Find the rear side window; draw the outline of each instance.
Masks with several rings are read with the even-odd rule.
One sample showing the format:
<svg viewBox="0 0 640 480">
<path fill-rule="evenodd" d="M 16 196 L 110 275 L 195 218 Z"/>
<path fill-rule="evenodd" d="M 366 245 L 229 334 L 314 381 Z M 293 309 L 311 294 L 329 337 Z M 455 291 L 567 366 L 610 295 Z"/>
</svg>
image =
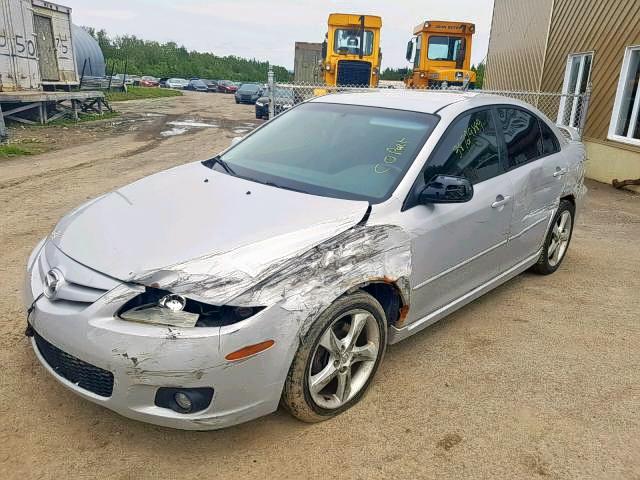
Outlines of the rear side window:
<svg viewBox="0 0 640 480">
<path fill-rule="evenodd" d="M 513 108 L 498 108 L 497 111 L 500 125 L 501 125 L 506 145 L 506 151 L 509 168 L 512 168 L 523 165 L 539 158 L 543 155 L 542 135 L 537 117 L 521 109 Z"/>
<path fill-rule="evenodd" d="M 499 155 L 495 121 L 490 110 L 478 110 L 458 118 L 447 131 L 431 157 L 425 170 L 425 182 L 429 182 L 435 175 L 448 175 L 465 177 L 475 184 L 496 176 L 502 173 Z"/>
<path fill-rule="evenodd" d="M 543 155 L 549 155 L 557 153 L 560 151 L 560 145 L 558 140 L 556 136 L 548 125 L 543 121 L 539 119 L 540 130 L 541 128 L 543 151 Z"/>
</svg>

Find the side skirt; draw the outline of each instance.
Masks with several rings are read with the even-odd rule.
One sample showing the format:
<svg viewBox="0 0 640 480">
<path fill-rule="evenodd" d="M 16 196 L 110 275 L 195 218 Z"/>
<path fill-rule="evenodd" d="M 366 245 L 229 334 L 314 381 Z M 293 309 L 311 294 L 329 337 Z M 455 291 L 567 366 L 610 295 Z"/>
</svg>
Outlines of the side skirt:
<svg viewBox="0 0 640 480">
<path fill-rule="evenodd" d="M 401 328 L 390 326 L 388 336 L 388 344 L 394 344 L 435 323 L 446 316 L 471 302 L 484 294 L 525 271 L 535 264 L 540 255 L 541 251 L 539 251 L 534 255 L 530 256 L 521 262 L 482 285 L 424 317 L 411 323 Z"/>
</svg>

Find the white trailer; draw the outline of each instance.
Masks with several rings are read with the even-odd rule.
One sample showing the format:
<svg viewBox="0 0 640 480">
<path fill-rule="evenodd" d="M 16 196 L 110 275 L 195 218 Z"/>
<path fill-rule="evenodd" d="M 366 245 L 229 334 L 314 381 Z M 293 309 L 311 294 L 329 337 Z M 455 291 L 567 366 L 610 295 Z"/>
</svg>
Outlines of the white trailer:
<svg viewBox="0 0 640 480">
<path fill-rule="evenodd" d="M 12 91 L 53 89 L 59 86 L 77 85 L 78 80 L 71 38 L 71 9 L 54 3 L 40 0 L 0 0 L 0 91 Z"/>
</svg>

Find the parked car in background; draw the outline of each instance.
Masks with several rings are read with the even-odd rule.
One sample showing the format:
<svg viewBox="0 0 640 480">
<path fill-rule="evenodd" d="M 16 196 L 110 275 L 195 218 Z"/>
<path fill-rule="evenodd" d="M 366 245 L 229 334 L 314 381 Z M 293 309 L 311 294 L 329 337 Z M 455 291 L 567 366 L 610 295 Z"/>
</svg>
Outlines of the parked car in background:
<svg viewBox="0 0 640 480">
<path fill-rule="evenodd" d="M 159 83 L 158 79 L 152 76 L 143 76 L 140 78 L 139 85 L 142 87 L 158 87 Z"/>
<path fill-rule="evenodd" d="M 86 399 L 135 419 L 176 428 L 199 430 L 222 428 L 269 414 L 283 404 L 297 418 L 311 423 L 329 419 L 357 404 L 371 385 L 388 345 L 402 341 L 528 269 L 544 275 L 554 273 L 563 263 L 584 198 L 585 147 L 580 141 L 567 139 L 557 126 L 531 105 L 505 97 L 473 93 L 395 91 L 368 93 L 343 93 L 318 97 L 292 108 L 206 161 L 188 163 L 145 178 L 91 200 L 66 215 L 34 249 L 28 260 L 25 297 L 27 332 L 38 361 L 61 385 Z M 74 409 L 76 402 L 59 402 L 59 389 L 48 390 L 46 381 L 39 391 L 51 408 Z"/>
<path fill-rule="evenodd" d="M 236 103 L 242 103 L 255 104 L 258 98 L 260 98 L 264 89 L 263 85 L 259 84 L 251 83 L 243 83 L 238 89 L 235 93 L 235 99 Z"/>
<path fill-rule="evenodd" d="M 237 85 L 233 82 L 226 80 L 220 80 L 222 81 L 218 81 L 218 92 L 225 93 L 235 93 L 238 89 Z"/>
<path fill-rule="evenodd" d="M 169 78 L 166 82 L 167 88 L 179 89 L 183 89 L 188 86 L 189 82 L 188 80 L 181 78 Z"/>
<path fill-rule="evenodd" d="M 217 85 L 218 85 L 216 80 L 203 79 L 203 81 L 207 86 L 207 90 L 210 92 L 217 92 Z"/>
<path fill-rule="evenodd" d="M 202 92 L 206 92 L 208 91 L 208 87 L 204 81 L 200 79 L 191 79 L 185 88 L 185 90 L 197 91 Z"/>
<path fill-rule="evenodd" d="M 169 81 L 169 77 L 163 77 L 159 79 L 159 87 L 162 88 L 168 88 L 167 84 L 166 83 L 168 79 Z"/>
<path fill-rule="evenodd" d="M 138 86 L 140 81 L 141 77 L 136 75 L 127 75 L 125 79 L 125 84 L 127 85 Z"/>
<path fill-rule="evenodd" d="M 277 115 L 291 108 L 296 103 L 295 100 L 293 89 L 284 87 L 275 87 L 274 93 L 275 100 L 274 113 Z M 264 87 L 262 90 L 262 95 L 255 101 L 255 114 L 257 119 L 269 119 L 269 104 L 270 100 L 268 87 Z"/>
</svg>

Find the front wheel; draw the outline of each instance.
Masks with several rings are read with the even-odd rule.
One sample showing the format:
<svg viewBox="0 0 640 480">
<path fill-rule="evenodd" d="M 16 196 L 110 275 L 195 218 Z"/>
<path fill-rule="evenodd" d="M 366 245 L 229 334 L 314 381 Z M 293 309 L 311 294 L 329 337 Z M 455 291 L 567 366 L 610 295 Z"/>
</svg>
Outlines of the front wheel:
<svg viewBox="0 0 640 480">
<path fill-rule="evenodd" d="M 282 394 L 282 404 L 297 418 L 306 422 L 317 422 L 329 419 L 348 409 L 360 400 L 368 388 L 385 353 L 387 336 L 385 312 L 378 301 L 367 293 L 359 292 L 340 298 L 321 314 L 302 340 L 289 371 Z"/>
<path fill-rule="evenodd" d="M 561 200 L 558 210 L 552 222 L 551 227 L 545 239 L 542 251 L 537 263 L 532 268 L 533 271 L 540 274 L 547 275 L 553 273 L 558 269 L 566 254 L 572 235 L 575 213 L 575 207 L 573 203 L 567 200 Z"/>
</svg>

